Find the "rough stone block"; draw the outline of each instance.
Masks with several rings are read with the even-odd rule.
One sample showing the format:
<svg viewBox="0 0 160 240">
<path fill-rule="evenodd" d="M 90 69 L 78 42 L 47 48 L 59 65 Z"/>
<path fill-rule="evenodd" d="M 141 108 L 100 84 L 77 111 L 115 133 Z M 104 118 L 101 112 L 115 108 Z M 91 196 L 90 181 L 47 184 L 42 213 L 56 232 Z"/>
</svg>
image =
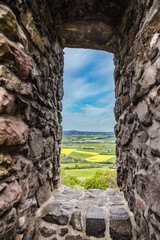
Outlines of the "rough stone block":
<svg viewBox="0 0 160 240">
<path fill-rule="evenodd" d="M 121 114 L 121 102 L 120 98 L 118 98 L 115 103 L 114 112 L 116 121 L 118 121 L 119 118 Z"/>
<path fill-rule="evenodd" d="M 60 205 L 61 204 L 49 204 L 48 207 L 47 205 L 43 211 L 46 214 L 41 218 L 44 220 L 47 222 L 48 222 L 60 225 L 65 225 L 69 222 L 68 221 L 69 218 L 67 213 L 59 209 Z"/>
<path fill-rule="evenodd" d="M 4 144 L 7 145 L 12 145 L 23 144 L 27 141 L 28 137 L 28 135 L 29 129 L 27 125 L 22 122 L 20 122 L 9 119 L 0 118 L 0 145 Z"/>
<path fill-rule="evenodd" d="M 60 231 L 59 235 L 62 237 L 66 235 L 68 232 L 68 228 L 61 228 Z"/>
<path fill-rule="evenodd" d="M 15 163 L 15 159 L 12 158 L 9 154 L 5 155 L 4 154 L 0 154 L 0 179 L 2 179 L 7 176 L 8 176 L 14 172 L 16 171 Z"/>
<path fill-rule="evenodd" d="M 0 69 L 0 85 L 5 85 L 6 89 L 11 91 L 18 92 L 16 93 L 20 92 L 21 82 L 18 77 L 5 66 L 2 66 L 1 64 Z"/>
<path fill-rule="evenodd" d="M 54 141 L 53 137 L 50 137 L 46 139 L 44 145 L 44 157 L 47 158 L 51 156 L 53 152 L 54 146 Z"/>
<path fill-rule="evenodd" d="M 41 131 L 37 129 L 31 129 L 30 131 L 29 138 L 30 150 L 30 154 L 31 158 L 33 158 L 41 156 L 41 155 L 43 151 L 43 140 Z"/>
<path fill-rule="evenodd" d="M 80 231 L 82 231 L 82 227 L 81 216 L 81 212 L 79 211 L 75 211 L 77 212 L 73 212 L 71 216 L 70 223 L 71 226 L 72 224 L 73 229 Z"/>
<path fill-rule="evenodd" d="M 15 16 L 11 10 L 11 9 L 6 6 L 2 5 L 0 5 L 0 28 L 2 33 L 8 38 L 13 41 L 19 41 L 25 44 L 26 42 L 27 41 L 25 36 L 18 24 Z"/>
<path fill-rule="evenodd" d="M 8 59 L 10 59 L 14 61 L 14 63 L 16 70 L 16 75 L 22 80 L 27 80 L 31 72 L 32 66 L 31 62 L 29 58 L 24 52 L 17 48 L 17 47 L 14 43 L 10 41 L 6 38 L 4 36 L 0 36 L 0 60 L 2 61 Z"/>
<path fill-rule="evenodd" d="M 144 101 L 140 102 L 137 106 L 136 113 L 137 111 L 138 117 L 138 118 L 140 122 L 141 123 L 146 126 L 150 125 L 151 123 L 151 116 L 148 105 L 146 102 L 147 101 Z"/>
<path fill-rule="evenodd" d="M 5 89 L 0 87 L 0 113 L 6 113 L 11 115 L 15 113 L 16 109 L 15 98 L 14 99 L 13 95 L 9 94 Z"/>
<path fill-rule="evenodd" d="M 148 65 L 146 69 L 145 68 L 144 77 L 141 84 L 142 86 L 141 92 L 144 93 L 146 93 L 152 85 L 153 86 L 156 82 L 156 78 L 157 70 L 155 66 L 148 64 L 146 65 Z"/>
<path fill-rule="evenodd" d="M 6 189 L 0 193 L 0 215 L 2 215 L 11 208 L 14 204 L 20 200 L 22 194 L 22 190 L 20 186 L 17 181 L 16 181 L 12 183 L 8 185 L 7 185 Z"/>
<path fill-rule="evenodd" d="M 1 216 L 0 223 L 0 238 L 4 240 L 11 240 L 15 239 L 16 231 L 16 218 L 17 220 L 16 210 L 17 209 L 13 208 L 2 217 Z"/>
<path fill-rule="evenodd" d="M 57 132 L 57 140 L 60 141 L 62 140 L 63 130 L 63 129 L 62 125 L 58 125 Z"/>
<path fill-rule="evenodd" d="M 131 240 L 132 238 L 132 228 L 129 216 L 127 212 L 124 208 L 113 208 L 115 209 L 110 209 L 110 235 L 113 240 L 118 240 L 116 239 L 123 240 Z"/>
<path fill-rule="evenodd" d="M 89 236 L 95 236 L 93 237 L 101 238 L 105 236 L 106 225 L 105 222 L 103 210 L 102 208 L 98 208 L 94 207 L 95 208 L 91 208 L 87 211 L 86 220 L 86 234 Z"/>
<path fill-rule="evenodd" d="M 40 231 L 43 237 L 47 238 L 53 236 L 55 233 L 56 235 L 56 230 L 54 230 L 50 228 L 44 226 L 40 228 Z"/>
<path fill-rule="evenodd" d="M 125 95 L 121 97 L 121 106 L 123 112 L 130 104 L 130 96 L 129 95 Z"/>
<path fill-rule="evenodd" d="M 42 53 L 44 53 L 44 46 L 42 40 L 42 38 L 41 38 L 39 33 L 34 24 L 34 20 L 30 11 L 26 11 L 25 14 L 23 11 L 21 14 L 21 19 L 22 23 L 31 35 L 31 37 L 32 41 L 36 44 Z"/>
<path fill-rule="evenodd" d="M 75 235 L 67 235 L 65 238 L 65 240 L 82 240 L 82 237 L 79 235 L 73 236 Z"/>
</svg>

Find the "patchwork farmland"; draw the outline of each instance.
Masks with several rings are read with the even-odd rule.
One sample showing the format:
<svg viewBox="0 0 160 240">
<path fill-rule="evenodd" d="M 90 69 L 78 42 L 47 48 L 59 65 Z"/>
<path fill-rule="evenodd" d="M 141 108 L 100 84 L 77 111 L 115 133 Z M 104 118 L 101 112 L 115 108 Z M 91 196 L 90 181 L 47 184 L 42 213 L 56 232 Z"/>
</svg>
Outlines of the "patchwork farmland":
<svg viewBox="0 0 160 240">
<path fill-rule="evenodd" d="M 70 187 L 79 188 L 85 188 L 85 181 L 94 177 L 97 172 L 97 170 L 102 172 L 102 176 L 106 171 L 113 176 L 113 174 L 116 182 L 116 177 L 115 162 L 116 158 L 115 153 L 115 136 L 112 134 L 107 134 L 91 135 L 87 135 L 74 135 L 64 136 L 63 138 L 61 154 L 61 166 L 62 172 L 61 176 L 62 180 L 62 184 L 66 185 Z"/>
</svg>

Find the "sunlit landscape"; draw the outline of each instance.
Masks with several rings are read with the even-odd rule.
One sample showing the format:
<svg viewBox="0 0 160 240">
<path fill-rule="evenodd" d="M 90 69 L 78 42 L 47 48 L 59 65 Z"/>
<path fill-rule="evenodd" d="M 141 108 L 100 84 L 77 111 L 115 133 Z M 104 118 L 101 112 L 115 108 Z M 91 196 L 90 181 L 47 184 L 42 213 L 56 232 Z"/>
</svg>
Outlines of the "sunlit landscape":
<svg viewBox="0 0 160 240">
<path fill-rule="evenodd" d="M 93 183 L 93 179 L 99 178 L 99 188 L 106 188 L 113 185 L 114 188 L 116 185 L 115 155 L 115 137 L 113 133 L 95 135 L 91 133 L 90 135 L 72 135 L 64 136 L 63 138 L 61 156 L 62 180 L 62 184 L 75 188 L 83 188 L 81 189 L 87 188 L 87 184 L 92 181 L 92 185 L 88 188 L 94 188 Z M 109 181 L 106 176 L 106 182 L 102 184 L 102 180 L 104 175 L 108 175 L 111 179 Z"/>
</svg>

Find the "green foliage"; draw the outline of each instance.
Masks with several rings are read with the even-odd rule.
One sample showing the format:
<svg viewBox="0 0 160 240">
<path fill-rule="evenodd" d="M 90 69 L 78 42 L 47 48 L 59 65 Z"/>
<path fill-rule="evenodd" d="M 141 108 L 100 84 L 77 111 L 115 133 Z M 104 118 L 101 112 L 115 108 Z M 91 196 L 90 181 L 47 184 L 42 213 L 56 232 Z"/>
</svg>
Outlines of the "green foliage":
<svg viewBox="0 0 160 240">
<path fill-rule="evenodd" d="M 62 184 L 67 186 L 71 188 L 75 188 L 92 189 L 98 189 L 105 190 L 108 188 L 117 188 L 116 179 L 116 170 L 108 170 L 110 169 L 104 170 L 100 170 L 102 169 L 97 170 L 93 176 L 87 179 L 87 177 L 84 181 L 80 181 L 76 176 L 68 176 L 62 168 L 61 179 Z"/>
<path fill-rule="evenodd" d="M 71 188 L 76 188 L 77 185 L 80 185 L 80 180 L 78 180 L 78 178 L 74 176 L 70 176 L 66 174 L 64 170 L 62 168 L 61 173 L 61 182 L 62 184 Z"/>
<path fill-rule="evenodd" d="M 84 183 L 84 188 L 87 189 L 99 189 L 104 190 L 108 188 L 117 188 L 116 179 L 116 170 L 110 170 L 106 169 L 108 170 L 97 170 L 94 176 L 88 179 L 87 178 L 85 182 Z"/>
</svg>

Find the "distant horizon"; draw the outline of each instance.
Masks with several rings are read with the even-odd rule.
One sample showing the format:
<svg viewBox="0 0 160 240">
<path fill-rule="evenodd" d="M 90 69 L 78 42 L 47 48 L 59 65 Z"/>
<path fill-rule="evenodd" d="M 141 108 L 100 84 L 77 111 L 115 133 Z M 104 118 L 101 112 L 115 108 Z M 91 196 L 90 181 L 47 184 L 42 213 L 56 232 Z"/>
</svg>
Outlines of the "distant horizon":
<svg viewBox="0 0 160 240">
<path fill-rule="evenodd" d="M 93 130 L 92 131 L 86 130 L 74 130 L 76 129 L 64 130 L 63 128 L 63 132 L 69 131 L 82 132 L 107 132 L 105 133 L 110 132 L 114 132 L 114 130 L 106 131 L 107 130 L 103 131 Z"/>
</svg>

